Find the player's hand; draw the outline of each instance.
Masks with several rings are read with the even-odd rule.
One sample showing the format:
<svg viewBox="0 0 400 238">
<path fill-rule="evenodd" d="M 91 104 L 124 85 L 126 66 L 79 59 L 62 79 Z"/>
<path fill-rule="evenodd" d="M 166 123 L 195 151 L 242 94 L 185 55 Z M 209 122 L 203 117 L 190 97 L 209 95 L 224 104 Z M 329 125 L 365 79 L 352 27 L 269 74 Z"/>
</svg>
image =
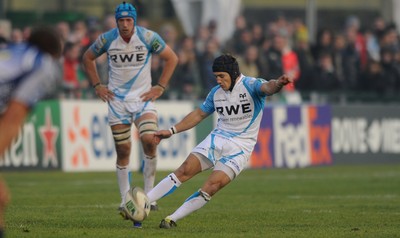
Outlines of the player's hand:
<svg viewBox="0 0 400 238">
<path fill-rule="evenodd" d="M 290 83 L 293 83 L 293 78 L 288 76 L 288 75 L 285 74 L 281 76 L 277 79 L 279 84 L 284 85 L 286 85 Z"/>
<path fill-rule="evenodd" d="M 153 102 L 163 94 L 164 90 L 163 88 L 157 85 L 155 85 L 147 92 L 141 95 L 142 102 L 143 101 L 147 101 L 151 100 Z"/>
<path fill-rule="evenodd" d="M 161 130 L 157 131 L 154 135 L 154 142 L 158 145 L 162 139 L 164 139 L 168 138 L 172 136 L 171 132 L 168 130 Z"/>
<path fill-rule="evenodd" d="M 95 88 L 96 95 L 102 100 L 105 102 L 106 102 L 110 101 L 114 99 L 114 93 L 111 91 L 105 86 L 100 84 L 100 85 Z"/>
</svg>

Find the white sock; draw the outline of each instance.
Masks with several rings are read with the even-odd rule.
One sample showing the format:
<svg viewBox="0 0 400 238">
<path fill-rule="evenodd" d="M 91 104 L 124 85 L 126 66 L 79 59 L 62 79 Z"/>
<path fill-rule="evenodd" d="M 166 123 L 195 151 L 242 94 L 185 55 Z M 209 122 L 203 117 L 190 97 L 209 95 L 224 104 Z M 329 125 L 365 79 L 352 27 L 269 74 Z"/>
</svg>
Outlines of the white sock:
<svg viewBox="0 0 400 238">
<path fill-rule="evenodd" d="M 120 193 L 121 197 L 121 202 L 120 206 L 123 206 L 125 202 L 125 194 L 129 191 L 130 187 L 130 180 L 129 176 L 130 172 L 128 168 L 128 166 L 121 166 L 117 164 L 116 167 L 116 171 L 119 188 Z"/>
<path fill-rule="evenodd" d="M 150 157 L 146 155 L 145 155 L 143 171 L 144 183 L 144 190 L 146 193 L 147 194 L 154 186 L 155 178 L 156 174 L 157 158 L 155 157 Z"/>
<path fill-rule="evenodd" d="M 185 201 L 173 214 L 168 216 L 171 220 L 176 221 L 177 221 L 182 218 L 203 207 L 211 198 L 208 194 L 199 190 L 192 195 L 188 198 Z"/>
<path fill-rule="evenodd" d="M 181 185 L 181 183 L 174 173 L 171 173 L 157 184 L 154 188 L 147 193 L 148 199 L 149 197 L 150 202 L 154 202 L 161 198 L 170 194 L 177 188 Z"/>
</svg>

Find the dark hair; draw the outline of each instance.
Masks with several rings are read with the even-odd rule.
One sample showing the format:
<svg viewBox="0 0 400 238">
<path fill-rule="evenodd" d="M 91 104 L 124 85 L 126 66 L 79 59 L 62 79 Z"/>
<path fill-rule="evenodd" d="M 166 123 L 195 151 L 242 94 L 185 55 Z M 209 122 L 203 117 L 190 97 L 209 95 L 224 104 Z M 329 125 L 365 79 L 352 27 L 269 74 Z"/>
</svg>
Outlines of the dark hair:
<svg viewBox="0 0 400 238">
<path fill-rule="evenodd" d="M 56 58 L 60 58 L 62 51 L 61 38 L 57 31 L 53 28 L 49 26 L 38 26 L 40 27 L 35 27 L 32 31 L 32 32 L 27 41 L 30 44 L 36 46 L 39 50 L 47 53 L 51 55 Z"/>
<path fill-rule="evenodd" d="M 238 63 L 235 57 L 232 56 L 228 54 L 223 54 L 215 59 L 212 66 L 213 72 L 226 72 L 230 75 L 232 83 L 229 89 L 231 92 L 235 84 L 236 79 L 240 76 L 240 72 Z"/>
</svg>

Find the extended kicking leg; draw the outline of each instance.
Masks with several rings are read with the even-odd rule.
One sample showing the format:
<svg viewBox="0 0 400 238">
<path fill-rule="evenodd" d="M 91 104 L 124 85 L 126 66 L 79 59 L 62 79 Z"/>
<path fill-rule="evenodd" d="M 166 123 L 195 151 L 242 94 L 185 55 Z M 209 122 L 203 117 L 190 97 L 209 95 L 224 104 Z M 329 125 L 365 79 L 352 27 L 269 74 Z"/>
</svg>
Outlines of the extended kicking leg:
<svg viewBox="0 0 400 238">
<path fill-rule="evenodd" d="M 231 182 L 235 176 L 233 170 L 226 166 L 224 166 L 223 170 L 214 170 L 201 189 L 200 189 L 185 200 L 185 202 L 172 214 L 163 219 L 158 227 L 167 229 L 178 226 L 175 224 L 178 220 L 183 218 L 197 210 L 201 208 L 210 201 L 212 196 L 225 186 Z"/>
</svg>

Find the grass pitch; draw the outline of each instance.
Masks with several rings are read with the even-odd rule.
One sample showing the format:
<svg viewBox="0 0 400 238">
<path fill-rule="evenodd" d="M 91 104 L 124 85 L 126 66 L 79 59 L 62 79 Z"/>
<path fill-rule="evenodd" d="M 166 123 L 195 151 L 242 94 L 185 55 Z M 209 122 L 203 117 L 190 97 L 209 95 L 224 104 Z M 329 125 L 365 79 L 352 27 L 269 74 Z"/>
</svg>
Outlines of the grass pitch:
<svg viewBox="0 0 400 238">
<path fill-rule="evenodd" d="M 189 196 L 201 186 L 209 172 L 201 174 L 184 184 L 172 194 L 159 201 L 160 210 L 150 213 L 150 217 L 143 223 L 143 229 L 132 229 L 130 221 L 124 221 L 117 213 L 119 198 L 115 172 L 108 173 L 10 172 L 3 174 L 10 188 L 12 195 L 12 201 L 6 212 L 6 237 L 53 237 L 113 237 L 208 237 L 336 237 L 400 237 L 400 163 L 390 165 L 336 166 L 318 167 L 299 169 L 246 170 L 233 182 L 213 197 L 210 203 L 201 209 L 178 222 L 178 227 L 168 230 L 158 228 L 160 220 L 172 212 Z M 142 174 L 135 173 L 133 177 L 136 185 L 143 186 Z M 158 172 L 157 177 L 158 181 L 166 176 L 168 172 Z"/>
</svg>

